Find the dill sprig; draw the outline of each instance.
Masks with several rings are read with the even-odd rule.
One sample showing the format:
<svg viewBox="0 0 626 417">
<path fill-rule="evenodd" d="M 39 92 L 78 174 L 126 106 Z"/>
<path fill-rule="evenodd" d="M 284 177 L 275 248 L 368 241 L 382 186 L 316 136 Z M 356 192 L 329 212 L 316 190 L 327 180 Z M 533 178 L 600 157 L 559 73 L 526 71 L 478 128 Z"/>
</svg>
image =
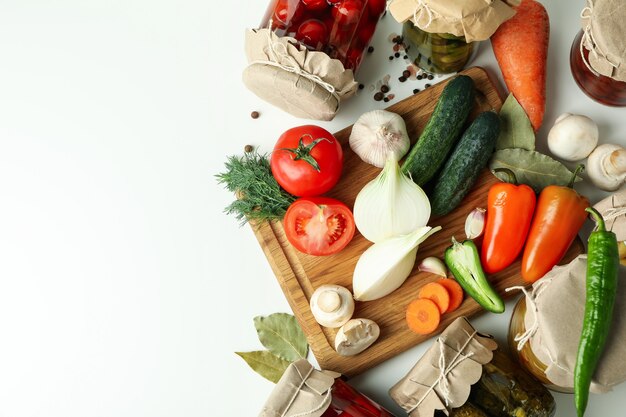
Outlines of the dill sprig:
<svg viewBox="0 0 626 417">
<path fill-rule="evenodd" d="M 282 219 L 287 209 L 296 198 L 281 188 L 272 175 L 269 160 L 266 155 L 261 155 L 256 151 L 247 152 L 242 156 L 229 156 L 225 164 L 226 171 L 216 175 L 219 184 L 223 184 L 226 189 L 236 194 L 238 198 L 225 208 L 225 213 L 234 215 L 242 225 L 250 220 L 261 221 Z"/>
</svg>

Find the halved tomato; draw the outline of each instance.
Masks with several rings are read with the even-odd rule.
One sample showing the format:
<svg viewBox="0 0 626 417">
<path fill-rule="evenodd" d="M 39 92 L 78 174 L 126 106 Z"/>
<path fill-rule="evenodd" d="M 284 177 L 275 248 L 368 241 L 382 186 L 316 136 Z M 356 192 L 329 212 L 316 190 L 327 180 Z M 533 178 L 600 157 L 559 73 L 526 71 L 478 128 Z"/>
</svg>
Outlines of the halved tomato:
<svg viewBox="0 0 626 417">
<path fill-rule="evenodd" d="M 355 225 L 352 212 L 345 204 L 335 199 L 324 197 L 313 197 L 311 198 L 301 198 L 292 203 L 288 209 L 284 218 L 284 227 L 288 241 L 298 250 L 311 255 L 322 256 L 334 254 L 342 250 L 353 238 L 355 231 Z"/>
</svg>

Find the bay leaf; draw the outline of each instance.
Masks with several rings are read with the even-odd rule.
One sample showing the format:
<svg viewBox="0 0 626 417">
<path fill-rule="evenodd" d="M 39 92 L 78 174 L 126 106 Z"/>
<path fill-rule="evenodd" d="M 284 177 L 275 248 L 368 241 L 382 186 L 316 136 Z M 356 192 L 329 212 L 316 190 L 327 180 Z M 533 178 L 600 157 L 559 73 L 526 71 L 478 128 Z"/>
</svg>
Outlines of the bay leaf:
<svg viewBox="0 0 626 417">
<path fill-rule="evenodd" d="M 275 313 L 266 317 L 258 316 L 254 318 L 254 324 L 258 334 L 260 342 L 272 353 L 287 361 L 292 362 L 299 359 L 306 358 L 308 350 L 308 346 L 305 335 L 293 315 L 282 313 Z"/>
<path fill-rule="evenodd" d="M 505 149 L 503 150 L 497 150 L 493 155 L 489 163 L 489 167 L 492 172 L 497 168 L 507 168 L 514 172 L 517 179 L 518 183 L 530 185 L 538 194 L 544 188 L 549 185 L 559 185 L 564 186 L 568 185 L 571 180 L 573 173 L 561 163 L 548 156 L 535 151 L 531 151 L 523 149 Z M 509 179 L 505 173 L 493 173 L 502 181 Z M 577 177 L 575 181 L 580 181 L 581 177 Z"/>
<path fill-rule="evenodd" d="M 268 351 L 254 351 L 250 352 L 234 352 L 239 356 L 244 359 L 249 366 L 256 372 L 263 377 L 275 383 L 277 383 L 287 368 L 290 364 L 290 362 L 284 360 Z"/>
<path fill-rule="evenodd" d="M 496 145 L 496 150 L 515 148 L 525 149 L 530 151 L 535 150 L 535 134 L 530 121 L 526 113 L 513 94 L 509 95 L 502 107 L 499 114 L 501 121 L 501 130 Z"/>
</svg>

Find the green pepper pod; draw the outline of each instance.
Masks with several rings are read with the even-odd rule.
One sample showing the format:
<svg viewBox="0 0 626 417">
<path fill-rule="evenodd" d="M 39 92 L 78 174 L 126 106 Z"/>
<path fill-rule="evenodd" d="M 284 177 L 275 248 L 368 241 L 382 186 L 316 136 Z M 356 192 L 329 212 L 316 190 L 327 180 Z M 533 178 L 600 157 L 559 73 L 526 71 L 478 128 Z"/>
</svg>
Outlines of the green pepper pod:
<svg viewBox="0 0 626 417">
<path fill-rule="evenodd" d="M 464 290 L 473 298 L 485 309 L 494 313 L 503 313 L 505 309 L 504 303 L 501 297 L 497 294 L 488 281 L 482 268 L 478 251 L 474 243 L 470 240 L 466 240 L 461 243 L 457 242 L 453 236 L 452 241 L 453 245 L 446 249 L 444 259 L 446 264 Z"/>
<path fill-rule="evenodd" d="M 607 231 L 602 217 L 598 211 L 592 208 L 586 209 L 597 223 L 596 228 L 591 234 L 588 241 L 588 252 L 586 278 L 586 299 L 582 334 L 580 339 L 574 376 L 575 403 L 578 417 L 583 417 L 588 401 L 590 384 L 598 362 L 602 355 L 611 324 L 617 285 L 619 266 L 619 254 L 616 236 L 613 232 Z"/>
</svg>

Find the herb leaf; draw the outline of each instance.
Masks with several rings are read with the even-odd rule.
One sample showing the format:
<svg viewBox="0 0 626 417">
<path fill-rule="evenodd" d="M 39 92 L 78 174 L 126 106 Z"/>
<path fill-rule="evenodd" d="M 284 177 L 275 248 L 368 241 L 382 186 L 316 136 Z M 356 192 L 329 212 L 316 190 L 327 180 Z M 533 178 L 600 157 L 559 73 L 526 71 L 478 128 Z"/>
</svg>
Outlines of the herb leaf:
<svg viewBox="0 0 626 417">
<path fill-rule="evenodd" d="M 261 221 L 282 219 L 288 207 L 296 198 L 281 188 L 272 175 L 269 160 L 266 155 L 261 155 L 255 151 L 246 153 L 242 156 L 229 156 L 225 164 L 226 171 L 216 175 L 217 182 L 224 185 L 226 189 L 236 194 L 238 198 L 224 209 L 227 214 L 233 214 L 242 226 L 249 220 L 256 220 Z"/>
<path fill-rule="evenodd" d="M 254 324 L 261 342 L 270 352 L 287 361 L 291 362 L 307 357 L 308 345 L 303 332 L 293 315 L 282 313 L 275 313 L 265 317 L 259 316 L 254 318 Z"/>
<path fill-rule="evenodd" d="M 290 363 L 267 351 L 254 351 L 252 352 L 234 352 L 239 356 L 244 359 L 251 368 L 260 375 L 272 382 L 277 383 L 289 365 Z"/>
<path fill-rule="evenodd" d="M 531 151 L 535 150 L 535 134 L 533 128 L 527 115 L 522 107 L 516 99 L 513 94 L 509 95 L 502 107 L 499 114 L 501 121 L 501 130 L 496 145 L 497 150 L 513 148 L 519 148 Z"/>
<path fill-rule="evenodd" d="M 506 149 L 496 151 L 490 160 L 489 167 L 492 171 L 497 168 L 507 168 L 513 171 L 519 183 L 529 185 L 538 193 L 544 188 L 549 185 L 554 185 L 567 186 L 572 178 L 573 174 L 570 170 L 561 163 L 539 152 L 522 149 Z M 507 178 L 505 173 L 495 173 L 493 174 L 504 182 Z M 580 181 L 581 177 L 577 177 L 575 181 Z"/>
</svg>

